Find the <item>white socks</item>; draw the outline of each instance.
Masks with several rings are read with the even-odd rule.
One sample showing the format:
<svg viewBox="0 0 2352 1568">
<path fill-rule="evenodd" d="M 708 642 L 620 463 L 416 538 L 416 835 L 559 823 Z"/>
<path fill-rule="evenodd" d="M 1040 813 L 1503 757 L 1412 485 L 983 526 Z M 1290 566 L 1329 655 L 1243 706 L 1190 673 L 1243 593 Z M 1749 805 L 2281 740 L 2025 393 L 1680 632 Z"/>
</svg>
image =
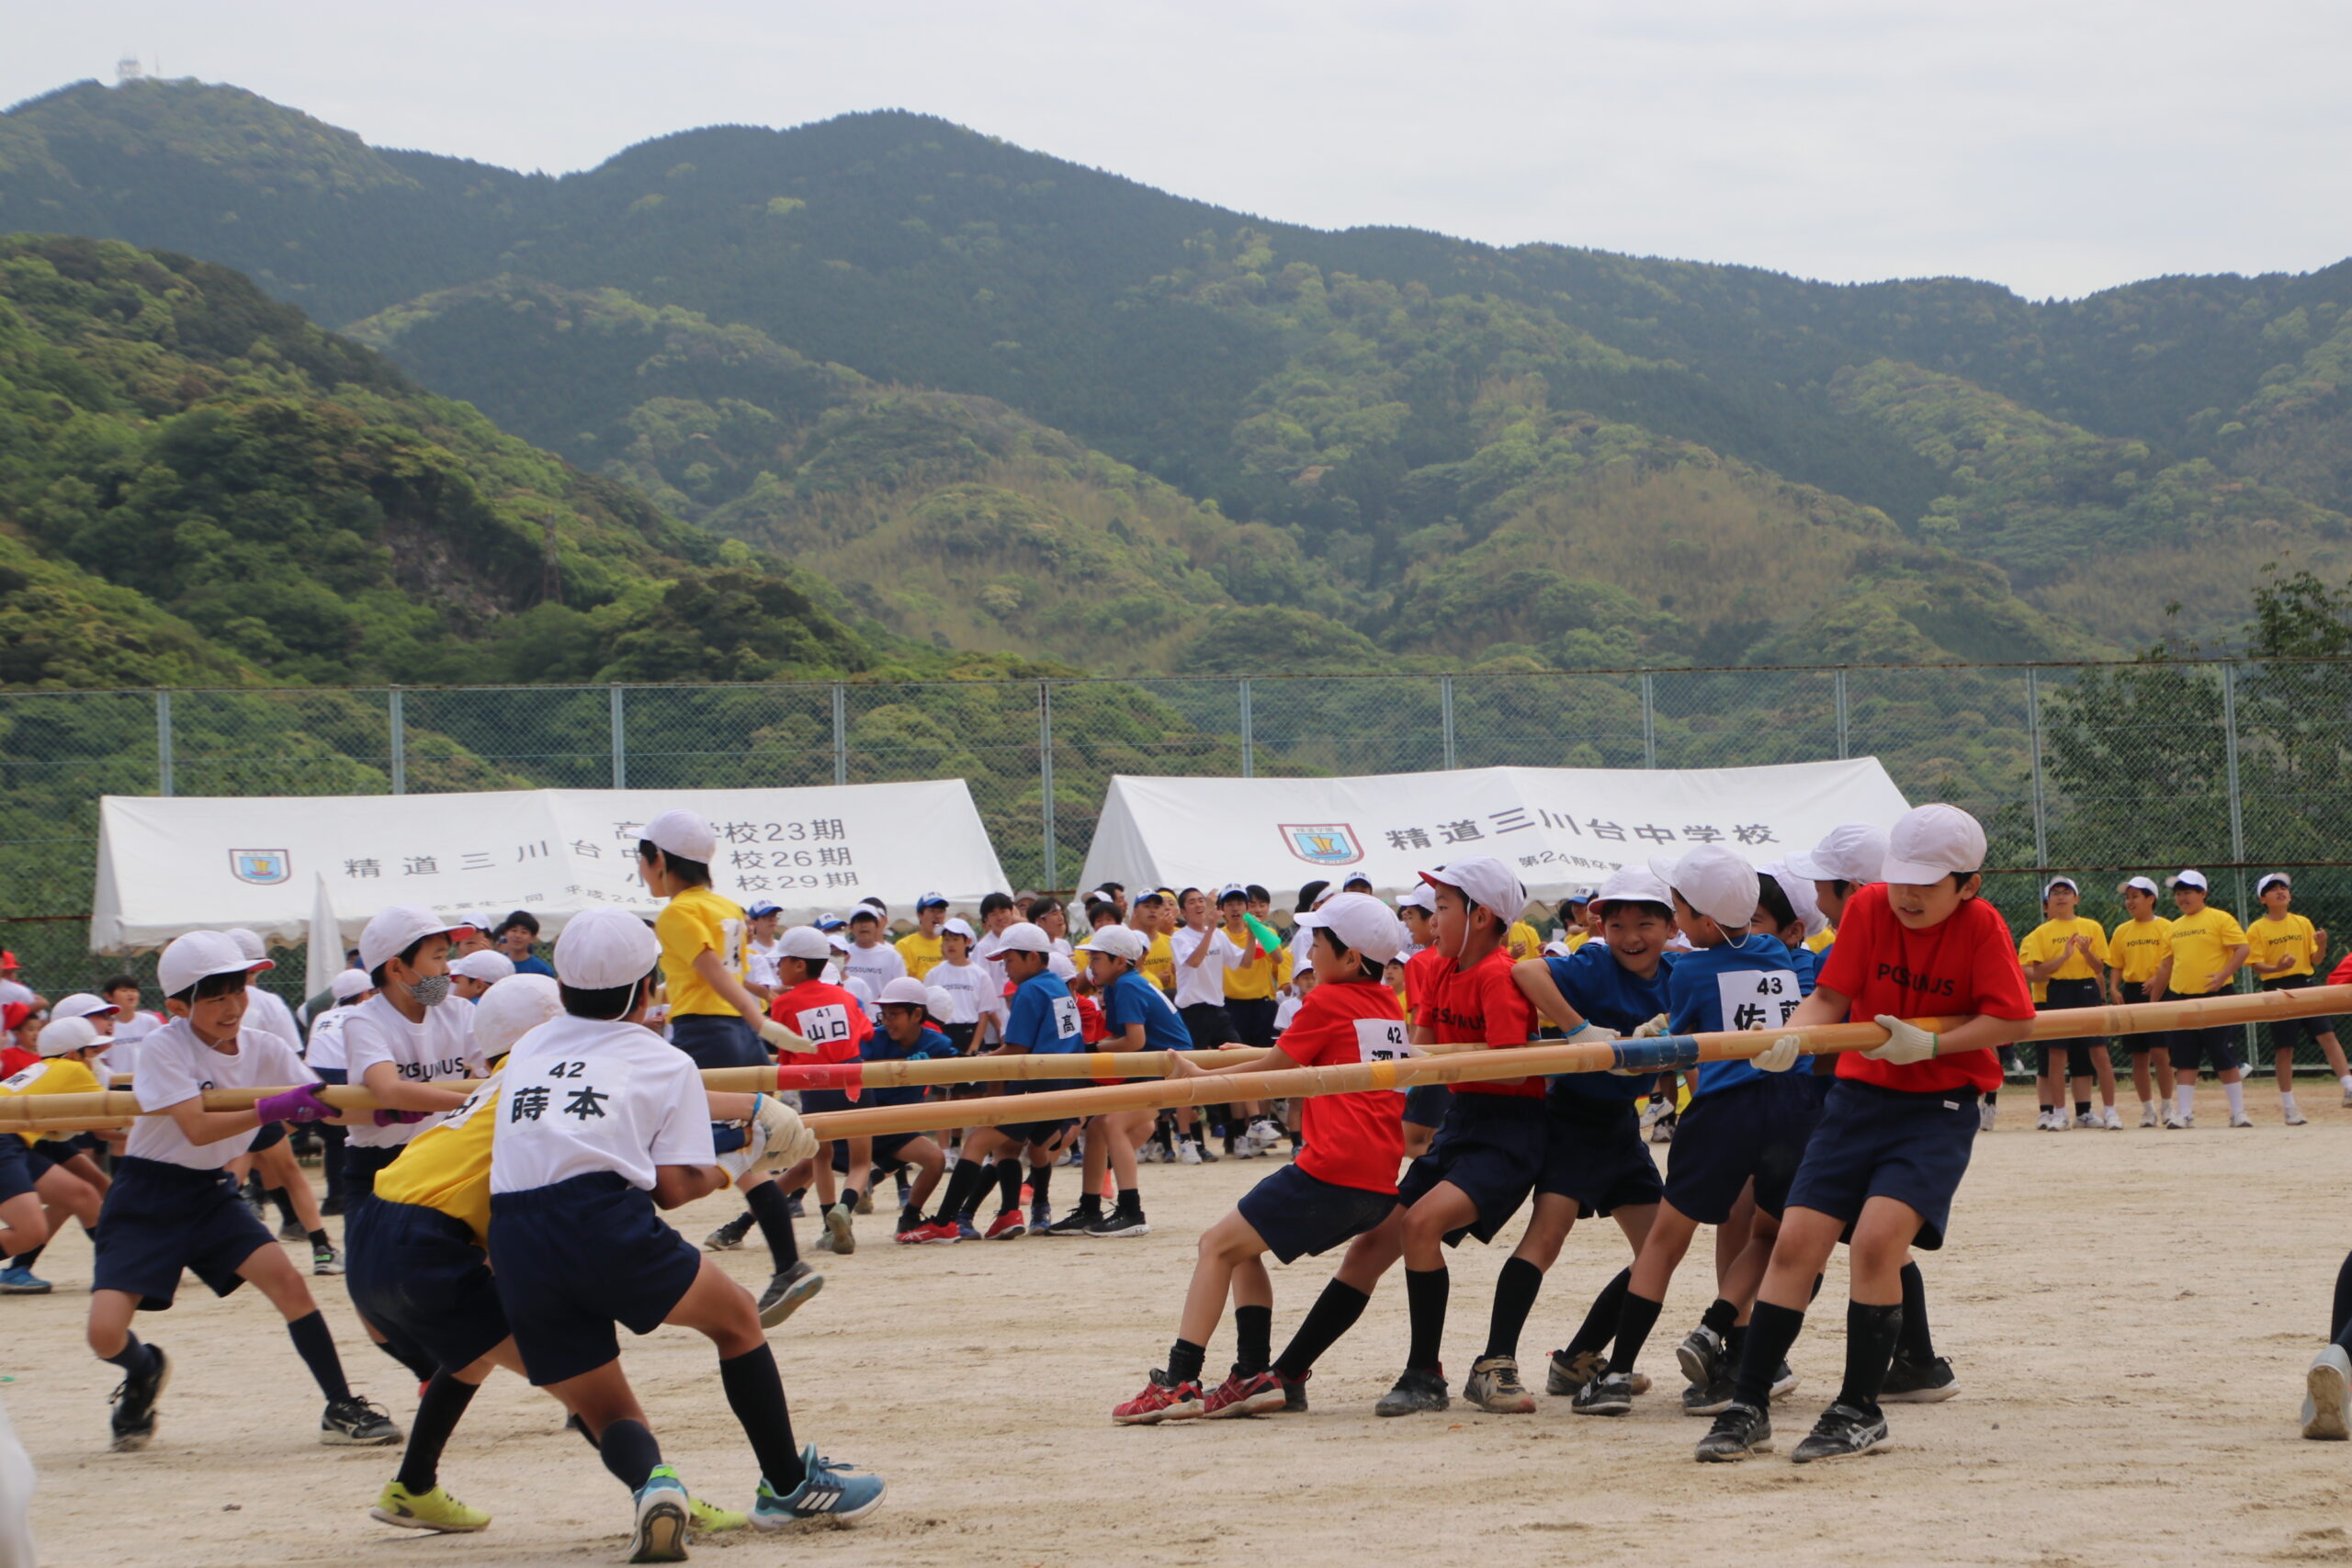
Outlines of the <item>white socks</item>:
<svg viewBox="0 0 2352 1568">
<path fill-rule="evenodd" d="M 2195 1089 L 2188 1083 L 2179 1083 L 2176 1090 L 2176 1111 L 2180 1117 L 2186 1118 L 2193 1114 Z"/>
<path fill-rule="evenodd" d="M 2295 1097 L 2291 1091 L 2281 1093 L 2280 1100 L 2283 1112 L 2290 1115 L 2294 1114 L 2297 1111 Z"/>
<path fill-rule="evenodd" d="M 2352 1073 L 2348 1073 L 2342 1076 L 2340 1085 L 2345 1093 L 2352 1094 Z"/>
<path fill-rule="evenodd" d="M 2223 1088 L 2233 1120 L 2245 1116 L 2244 1087 L 2242 1082 L 2224 1082 Z"/>
</svg>

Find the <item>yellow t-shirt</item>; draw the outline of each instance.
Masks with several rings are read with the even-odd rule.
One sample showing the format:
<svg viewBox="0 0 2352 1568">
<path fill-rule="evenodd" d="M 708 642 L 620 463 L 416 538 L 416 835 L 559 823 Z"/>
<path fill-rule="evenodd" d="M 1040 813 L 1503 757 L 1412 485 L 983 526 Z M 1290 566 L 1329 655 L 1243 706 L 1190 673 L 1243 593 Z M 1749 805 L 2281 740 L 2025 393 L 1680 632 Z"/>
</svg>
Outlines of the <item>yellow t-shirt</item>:
<svg viewBox="0 0 2352 1568">
<path fill-rule="evenodd" d="M 1175 964 L 1170 938 L 1166 932 L 1153 934 L 1141 965 L 1145 976 L 1170 996 L 1173 995 L 1176 985 Z"/>
<path fill-rule="evenodd" d="M 1541 956 L 1543 944 L 1541 937 L 1532 925 L 1523 920 L 1512 922 L 1507 931 L 1503 943 L 1514 963 Z"/>
<path fill-rule="evenodd" d="M 1225 972 L 1224 987 L 1227 999 L 1264 999 L 1272 998 L 1277 987 L 1287 980 L 1287 949 L 1278 947 L 1272 958 L 1251 963 L 1240 968 L 1229 968 Z M 1245 926 L 1242 937 L 1236 943 L 1245 954 L 1257 958 L 1260 953 L 1253 933 Z"/>
<path fill-rule="evenodd" d="M 740 1016 L 735 1007 L 722 998 L 693 968 L 694 960 L 704 950 L 717 953 L 724 967 L 740 980 L 745 976 L 747 919 L 741 908 L 705 886 L 688 889 L 671 898 L 656 917 L 655 931 L 661 945 L 661 959 L 671 1016 L 708 1015 Z"/>
<path fill-rule="evenodd" d="M 1833 944 L 1837 937 L 1837 931 L 1835 926 L 1827 926 L 1820 932 L 1807 939 L 1804 944 L 1809 950 L 1816 953 L 1824 953 Z"/>
<path fill-rule="evenodd" d="M 2127 919 L 2117 924 L 2109 944 L 2109 962 L 2116 968 L 2120 981 L 2145 985 L 2170 953 L 2170 921 L 2159 915 L 2143 921 Z"/>
<path fill-rule="evenodd" d="M 2064 964 L 2043 981 L 2031 982 L 2032 999 L 2038 1004 L 2047 1001 L 2047 979 L 2070 980 L 2097 979 L 2109 957 L 2104 930 L 2097 921 L 2078 916 L 2068 920 L 2047 920 L 2020 940 L 2018 952 L 2021 966 L 2047 963 L 2065 951 L 2069 940 L 2078 935 L 2088 940 L 2091 956 L 2086 959 L 2079 951 L 2070 953 Z"/>
<path fill-rule="evenodd" d="M 378 1199 L 435 1209 L 469 1225 L 477 1245 L 486 1248 L 491 1205 L 489 1183 L 497 1104 L 503 1079 L 500 1072 L 474 1090 L 458 1109 L 410 1141 L 390 1166 L 377 1175 L 373 1190 Z"/>
<path fill-rule="evenodd" d="M 2292 957 L 2295 962 L 2290 967 L 2257 976 L 2265 981 L 2313 973 L 2317 951 L 2314 924 L 2303 915 L 2290 913 L 2279 919 L 2265 916 L 2245 930 L 2250 948 L 2249 964 L 2276 964 L 2279 959 Z"/>
<path fill-rule="evenodd" d="M 1588 942 L 1591 940 L 1591 932 L 1580 926 L 1565 930 L 1560 941 L 1572 953 L 1579 950 Z"/>
<path fill-rule="evenodd" d="M 2210 906 L 2193 915 L 2179 915 L 2169 919 L 2169 933 L 2174 966 L 2167 984 L 2173 994 L 2203 994 L 2225 964 L 2230 949 L 2247 942 L 2246 934 L 2230 912 Z"/>
<path fill-rule="evenodd" d="M 14 1095 L 41 1095 L 99 1092 L 104 1089 L 85 1062 L 61 1056 L 31 1064 L 0 1082 L 0 1093 Z M 42 1134 L 28 1134 L 28 1137 Z"/>
<path fill-rule="evenodd" d="M 919 980 L 924 978 L 932 968 L 944 960 L 944 942 L 939 935 L 925 936 L 919 928 L 901 936 L 895 944 L 896 950 L 904 963 L 909 976 Z"/>
</svg>

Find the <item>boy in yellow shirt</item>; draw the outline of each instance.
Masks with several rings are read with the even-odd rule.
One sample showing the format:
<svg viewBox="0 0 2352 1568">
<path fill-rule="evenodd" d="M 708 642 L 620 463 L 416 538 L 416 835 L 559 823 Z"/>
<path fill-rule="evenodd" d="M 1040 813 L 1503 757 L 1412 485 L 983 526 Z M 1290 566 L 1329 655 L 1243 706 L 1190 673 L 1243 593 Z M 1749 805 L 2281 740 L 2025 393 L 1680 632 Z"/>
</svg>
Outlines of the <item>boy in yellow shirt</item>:
<svg viewBox="0 0 2352 1568">
<path fill-rule="evenodd" d="M 2182 870 L 2169 884 L 2180 913 L 2169 922 L 2170 951 L 2148 987 L 2154 998 L 2176 1000 L 2227 992 L 2250 954 L 2246 936 L 2233 915 L 2210 906 L 2207 878 L 2196 870 Z M 2170 1031 L 2167 1040 L 2177 1083 L 2175 1119 L 2168 1126 L 2194 1128 L 2194 1092 L 2200 1061 L 2210 1055 L 2227 1096 L 2232 1128 L 2254 1126 L 2244 1107 L 2243 1066 L 2232 1025 Z"/>
<path fill-rule="evenodd" d="M 2098 1007 L 2106 996 L 2100 976 L 2109 956 L 2105 931 L 2099 923 L 2078 915 L 2079 887 L 2072 878 L 2060 875 L 2046 884 L 2042 900 L 2045 921 L 2019 941 L 2018 956 L 2038 1011 Z M 2115 1101 L 2115 1077 L 2108 1043 L 2104 1038 L 2041 1043 L 2038 1088 L 2041 1130 L 2064 1130 L 2069 1126 L 2122 1130 Z M 2103 1115 L 2093 1115 L 2089 1087 L 2095 1077 L 2104 1104 Z M 2071 1077 L 2075 1110 L 2071 1124 L 2066 1115 L 2066 1077 Z M 2067 1073 L 2056 1071 L 2061 1055 L 2067 1061 Z"/>
<path fill-rule="evenodd" d="M 2327 949 L 2328 936 L 2306 917 L 2290 912 L 2291 879 L 2284 873 L 2263 875 L 2256 888 L 2266 913 L 2246 928 L 2250 968 L 2264 991 L 2305 988 L 2316 983 L 2316 971 Z M 2285 1124 L 2305 1125 L 2293 1094 L 2294 1052 L 2299 1036 L 2307 1035 L 2319 1046 L 2344 1092 L 2343 1104 L 2352 1107 L 2352 1073 L 2330 1017 L 2278 1020 L 2267 1026 Z"/>
<path fill-rule="evenodd" d="M 102 1200 L 99 1190 L 67 1168 L 29 1147 L 22 1136 L 0 1134 L 0 1223 L 7 1227 L 0 1242 L 10 1261 L 0 1272 L 0 1294 L 46 1294 L 53 1286 L 31 1273 L 30 1259 L 39 1254 L 51 1235 L 47 1211 L 70 1211 L 87 1231 L 96 1224 Z M 41 1059 L 0 1080 L 0 1095 L 14 1096 L 98 1092 L 103 1089 L 89 1064 L 111 1043 L 87 1016 L 51 1019 L 40 1032 L 36 1044 Z"/>
<path fill-rule="evenodd" d="M 918 898 L 915 908 L 917 929 L 899 938 L 895 945 L 910 977 L 923 980 L 931 969 L 943 960 L 944 949 L 940 932 L 948 913 L 948 901 L 937 892 L 926 892 Z"/>
<path fill-rule="evenodd" d="M 2156 884 L 2145 875 L 2132 877 L 2117 888 L 2128 917 L 2117 924 L 2108 944 L 2107 990 L 2110 1000 L 2120 1006 L 2151 1001 L 2149 985 L 2170 953 L 2170 921 L 2155 913 Z M 2172 1118 L 2175 1086 L 2165 1034 L 2153 1032 L 2126 1035 L 2136 1094 L 2142 1104 L 2142 1129 L 2169 1126 Z M 2154 1084 L 2151 1079 L 2151 1054 L 2154 1057 Z"/>
</svg>

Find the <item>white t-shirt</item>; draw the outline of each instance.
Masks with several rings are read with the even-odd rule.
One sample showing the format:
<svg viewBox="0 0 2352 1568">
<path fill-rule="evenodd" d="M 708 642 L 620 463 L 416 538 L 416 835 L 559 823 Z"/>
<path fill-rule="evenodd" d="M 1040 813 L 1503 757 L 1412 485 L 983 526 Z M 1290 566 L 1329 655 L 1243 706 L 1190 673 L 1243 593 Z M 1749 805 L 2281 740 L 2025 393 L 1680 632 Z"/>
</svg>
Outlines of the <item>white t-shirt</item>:
<svg viewBox="0 0 2352 1568">
<path fill-rule="evenodd" d="M 650 1192 L 659 1166 L 707 1167 L 716 1163 L 707 1093 L 693 1060 L 648 1029 L 626 1021 L 585 1020 L 566 1015 L 540 1025 L 518 1040 L 503 1068 L 504 1089 L 492 1137 L 492 1193 L 526 1191 L 586 1174 L 612 1172 Z"/>
<path fill-rule="evenodd" d="M 1286 989 L 1278 1002 L 1274 1023 L 1275 1033 L 1279 1034 L 1286 1031 L 1303 1005 L 1303 998 L 1295 992 Z"/>
<path fill-rule="evenodd" d="M 751 984 L 765 987 L 773 993 L 783 989 L 777 974 L 775 949 L 779 943 L 772 942 L 763 945 L 754 941 L 746 943 L 747 978 Z"/>
<path fill-rule="evenodd" d="M 347 1081 L 357 1086 L 373 1065 L 390 1064 L 403 1081 L 427 1083 L 485 1077 L 488 1071 L 472 1039 L 473 1010 L 452 998 L 424 1010 L 423 1021 L 412 1024 L 384 995 L 378 994 L 349 1011 L 342 1031 Z M 361 1147 L 397 1147 L 442 1119 L 440 1112 L 418 1122 L 379 1126 L 363 1122 L 348 1128 L 348 1142 Z"/>
<path fill-rule="evenodd" d="M 19 1005 L 29 1009 L 37 998 L 37 993 L 20 982 L 10 980 L 0 980 L 0 1006 Z"/>
<path fill-rule="evenodd" d="M 876 997 L 889 980 L 905 976 L 908 972 L 903 957 L 888 942 L 878 942 L 871 949 L 853 945 L 842 960 L 844 986 L 848 977 L 863 979 Z"/>
<path fill-rule="evenodd" d="M 1170 939 L 1178 983 L 1174 1000 L 1179 1009 L 1203 1003 L 1222 1006 L 1225 1000 L 1224 970 L 1241 966 L 1245 956 L 1221 928 L 1210 928 L 1205 936 L 1187 926 L 1180 926 Z M 1186 961 L 1204 939 L 1212 944 L 1209 953 L 1196 965 L 1188 967 Z"/>
<path fill-rule="evenodd" d="M 110 1076 L 135 1074 L 139 1043 L 165 1022 L 162 1016 L 148 1011 L 135 1011 L 127 1017 L 116 1019 L 109 1039 L 111 1043 L 99 1058 L 95 1070 L 102 1082 Z"/>
<path fill-rule="evenodd" d="M 345 1070 L 346 1064 L 344 1027 L 347 1021 L 357 1010 L 355 1005 L 334 1006 L 312 1020 L 305 1059 L 315 1069 Z"/>
<path fill-rule="evenodd" d="M 298 1055 L 275 1032 L 242 1028 L 234 1052 L 219 1052 L 202 1043 L 186 1019 L 176 1019 L 141 1040 L 133 1091 L 144 1111 L 162 1111 L 215 1089 L 288 1088 L 316 1080 Z M 191 1145 L 169 1115 L 141 1115 L 132 1124 L 125 1148 L 125 1155 L 203 1170 L 217 1170 L 248 1148 L 255 1134 L 251 1129 L 207 1145 Z"/>
<path fill-rule="evenodd" d="M 925 985 L 946 991 L 955 1001 L 954 1015 L 950 1021 L 959 1024 L 976 1024 L 984 1013 L 997 1015 L 1001 1025 L 1007 1008 L 1001 990 L 983 964 L 968 963 L 959 966 L 944 960 L 926 975 Z"/>
<path fill-rule="evenodd" d="M 280 1037 L 299 1052 L 302 1047 L 303 1036 L 289 1007 L 280 997 L 256 984 L 248 984 L 248 1002 L 244 1022 L 246 1028 L 259 1028 Z"/>
</svg>

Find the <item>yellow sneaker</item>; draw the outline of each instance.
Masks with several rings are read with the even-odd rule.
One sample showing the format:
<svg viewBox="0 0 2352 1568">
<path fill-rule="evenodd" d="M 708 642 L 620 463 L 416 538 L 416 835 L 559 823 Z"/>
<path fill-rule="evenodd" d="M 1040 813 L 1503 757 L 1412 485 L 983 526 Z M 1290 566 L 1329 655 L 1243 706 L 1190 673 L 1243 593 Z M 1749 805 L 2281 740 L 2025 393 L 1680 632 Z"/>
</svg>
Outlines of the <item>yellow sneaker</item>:
<svg viewBox="0 0 2352 1568">
<path fill-rule="evenodd" d="M 490 1513 L 462 1504 L 438 1485 L 423 1494 L 413 1494 L 396 1481 L 388 1483 L 370 1513 L 372 1518 L 393 1526 L 445 1533 L 467 1533 L 483 1530 L 492 1521 Z"/>
<path fill-rule="evenodd" d="M 699 1536 L 744 1529 L 749 1525 L 749 1516 L 744 1513 L 728 1510 L 698 1498 L 689 1497 L 688 1508 L 692 1532 Z"/>
</svg>

